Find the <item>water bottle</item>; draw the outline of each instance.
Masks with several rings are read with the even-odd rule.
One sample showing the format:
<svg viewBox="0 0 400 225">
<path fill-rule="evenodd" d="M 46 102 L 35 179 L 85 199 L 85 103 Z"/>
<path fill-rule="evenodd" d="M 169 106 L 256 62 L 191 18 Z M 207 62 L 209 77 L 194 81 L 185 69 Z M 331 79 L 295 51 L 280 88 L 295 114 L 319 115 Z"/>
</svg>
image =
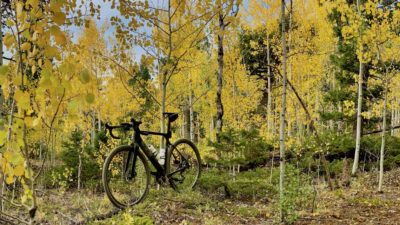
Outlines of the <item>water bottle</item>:
<svg viewBox="0 0 400 225">
<path fill-rule="evenodd" d="M 158 153 L 154 146 L 150 144 L 149 146 L 148 144 L 149 151 L 150 149 L 151 154 L 153 157 L 157 157 Z"/>
<path fill-rule="evenodd" d="M 161 148 L 158 155 L 158 161 L 160 165 L 164 165 L 165 163 L 165 154 L 166 152 L 164 148 Z"/>
</svg>

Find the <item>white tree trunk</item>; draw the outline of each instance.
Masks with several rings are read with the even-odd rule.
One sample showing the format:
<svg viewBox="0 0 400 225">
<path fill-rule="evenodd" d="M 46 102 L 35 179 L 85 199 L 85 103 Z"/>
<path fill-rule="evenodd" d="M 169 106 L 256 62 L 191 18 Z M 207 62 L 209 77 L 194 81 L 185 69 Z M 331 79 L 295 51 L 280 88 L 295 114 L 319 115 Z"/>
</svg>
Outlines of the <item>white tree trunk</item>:
<svg viewBox="0 0 400 225">
<path fill-rule="evenodd" d="M 166 90 L 167 86 L 166 79 L 166 74 L 163 74 L 162 88 L 162 92 L 161 109 L 161 125 L 160 123 L 161 128 L 161 132 L 164 133 L 166 132 L 165 127 L 165 120 L 163 114 L 164 113 L 166 112 Z M 161 135 L 160 140 L 160 148 L 164 148 L 165 145 L 164 140 L 164 139 Z"/>
<path fill-rule="evenodd" d="M 96 118 L 95 113 L 93 110 L 92 115 L 92 124 L 91 139 L 91 144 L 94 149 L 95 143 L 95 138 L 96 130 L 95 132 L 96 127 L 96 123 L 95 118 Z"/>
<path fill-rule="evenodd" d="M 274 132 L 273 125 L 272 106 L 272 87 L 271 70 L 270 65 L 271 67 L 270 52 L 270 43 L 269 34 L 267 30 L 267 65 L 268 63 L 267 71 L 268 79 L 267 77 L 268 87 L 267 109 L 267 118 L 268 132 L 271 134 L 275 133 Z"/>
<path fill-rule="evenodd" d="M 3 65 L 3 38 L 2 19 L 3 15 L 2 6 L 2 1 L 0 1 L 0 66 Z M 4 209 L 3 201 L 4 187 L 5 183 L 4 180 L 4 176 L 2 176 L 2 178 L 0 181 L 0 210 L 3 211 Z M 2 115 L 4 99 L 2 88 L 2 86 L 0 83 L 0 119 L 2 119 Z"/>
<path fill-rule="evenodd" d="M 385 89 L 384 100 L 383 117 L 382 134 L 382 138 L 380 156 L 380 161 L 379 180 L 378 191 L 381 192 L 382 192 L 384 167 L 384 156 L 385 152 L 386 132 L 386 128 L 387 118 L 386 113 L 387 115 L 387 111 L 388 85 L 388 78 L 386 77 Z"/>
<path fill-rule="evenodd" d="M 193 141 L 194 141 L 195 137 L 194 128 L 194 118 L 193 101 L 193 94 L 191 90 L 189 97 L 189 111 L 190 117 L 189 121 L 190 129 L 189 127 L 190 133 L 190 140 Z"/>
<path fill-rule="evenodd" d="M 362 108 L 363 88 L 363 82 L 364 68 L 364 64 L 360 61 L 359 77 L 358 92 L 358 96 L 357 117 L 356 138 L 356 145 L 354 159 L 352 171 L 352 175 L 355 175 L 357 171 L 359 162 L 359 157 L 361 141 L 362 125 Z"/>
<path fill-rule="evenodd" d="M 81 179 L 82 165 L 82 161 L 81 152 L 79 152 L 78 157 L 79 160 L 78 165 L 78 182 L 77 187 L 79 191 L 81 188 Z"/>
<path fill-rule="evenodd" d="M 362 108 L 363 88 L 363 87 L 364 65 L 361 59 L 363 57 L 359 56 L 359 61 L 360 65 L 359 69 L 358 86 L 358 95 L 357 116 L 356 137 L 356 145 L 354 159 L 352 170 L 353 177 L 356 173 L 358 169 L 359 159 L 359 155 L 361 142 L 362 122 Z M 358 13 L 361 17 L 360 4 L 359 0 L 357 0 L 357 5 Z M 359 36 L 361 36 L 361 31 L 358 32 L 360 32 Z"/>
</svg>

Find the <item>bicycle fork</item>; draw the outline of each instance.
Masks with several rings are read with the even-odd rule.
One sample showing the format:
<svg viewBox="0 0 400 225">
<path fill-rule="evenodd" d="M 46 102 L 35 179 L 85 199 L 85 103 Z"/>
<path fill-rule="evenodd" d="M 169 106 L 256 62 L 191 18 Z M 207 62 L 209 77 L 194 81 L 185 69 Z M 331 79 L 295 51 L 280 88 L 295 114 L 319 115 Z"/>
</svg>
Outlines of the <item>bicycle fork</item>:
<svg viewBox="0 0 400 225">
<path fill-rule="evenodd" d="M 136 145 L 133 146 L 133 151 L 129 151 L 128 154 L 127 160 L 125 164 L 124 172 L 126 177 L 129 181 L 136 177 L 137 173 L 136 172 L 136 162 L 137 160 L 139 147 Z M 129 172 L 129 168 L 131 160 L 132 156 L 133 157 L 132 162 L 130 174 L 126 174 Z"/>
</svg>

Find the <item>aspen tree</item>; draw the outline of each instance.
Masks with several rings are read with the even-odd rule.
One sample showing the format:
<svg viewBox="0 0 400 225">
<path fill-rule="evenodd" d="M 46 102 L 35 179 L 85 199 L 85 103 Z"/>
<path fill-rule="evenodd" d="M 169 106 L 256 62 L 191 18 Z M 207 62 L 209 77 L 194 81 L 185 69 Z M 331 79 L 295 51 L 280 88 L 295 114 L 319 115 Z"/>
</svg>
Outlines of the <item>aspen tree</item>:
<svg viewBox="0 0 400 225">
<path fill-rule="evenodd" d="M 282 87 L 280 120 L 280 135 L 279 139 L 280 147 L 280 175 L 279 184 L 280 214 L 280 218 L 282 222 L 285 220 L 285 211 L 283 204 L 285 196 L 284 195 L 284 189 L 285 167 L 285 130 L 286 102 L 287 80 L 287 71 L 286 67 L 287 57 L 286 34 L 285 6 L 286 6 L 285 0 L 281 0 L 281 27 L 282 49 Z"/>
<path fill-rule="evenodd" d="M 218 56 L 217 60 L 218 62 L 217 81 L 216 104 L 217 109 L 215 126 L 216 130 L 216 138 L 217 142 L 220 142 L 220 134 L 222 131 L 223 123 L 224 109 L 222 99 L 223 80 L 224 70 L 224 33 L 228 26 L 230 25 L 233 18 L 231 17 L 236 17 L 239 11 L 239 7 L 241 3 L 241 0 L 229 0 L 225 2 L 222 0 L 217 0 L 217 7 L 219 8 L 218 19 L 218 23 L 217 46 Z"/>
</svg>

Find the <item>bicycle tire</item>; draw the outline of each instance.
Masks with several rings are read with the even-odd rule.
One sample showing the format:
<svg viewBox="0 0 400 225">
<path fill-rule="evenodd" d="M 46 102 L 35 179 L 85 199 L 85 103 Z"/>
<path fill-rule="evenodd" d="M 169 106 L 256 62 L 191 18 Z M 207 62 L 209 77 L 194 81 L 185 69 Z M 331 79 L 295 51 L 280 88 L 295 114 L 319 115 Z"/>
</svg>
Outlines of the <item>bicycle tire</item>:
<svg viewBox="0 0 400 225">
<path fill-rule="evenodd" d="M 121 202 L 116 195 L 118 194 L 114 192 L 110 186 L 111 182 L 110 181 L 112 174 L 109 173 L 110 165 L 113 161 L 117 161 L 115 157 L 121 153 L 124 154 L 124 152 L 129 153 L 129 151 L 133 151 L 133 147 L 129 145 L 126 145 L 115 148 L 106 159 L 103 166 L 102 175 L 102 180 L 103 186 L 107 196 L 114 206 L 119 207 L 117 208 L 123 209 L 130 206 L 135 205 L 143 201 L 147 195 L 149 190 L 150 178 L 150 170 L 148 164 L 147 159 L 139 149 L 137 159 L 135 167 L 138 167 L 138 162 L 140 162 L 143 166 L 144 171 L 144 175 L 145 183 L 143 192 L 132 202 L 129 198 L 128 203 Z M 127 172 L 120 171 L 122 172 L 121 176 L 121 180 L 127 180 L 126 176 Z M 120 174 L 117 175 L 120 176 Z"/>
<path fill-rule="evenodd" d="M 177 191 L 181 191 L 191 189 L 195 187 L 201 175 L 201 158 L 198 150 L 195 144 L 191 141 L 187 139 L 179 139 L 171 145 L 168 151 L 166 161 L 166 173 L 168 178 L 170 182 L 171 187 Z M 179 173 L 181 177 L 183 177 L 184 182 L 180 182 L 176 176 L 177 173 L 174 174 L 177 170 L 176 166 L 181 166 L 182 162 L 182 158 L 184 158 L 182 153 L 177 154 L 177 156 L 173 154 L 182 151 L 178 149 L 185 144 L 186 150 L 189 150 L 191 153 L 192 165 L 194 164 L 193 168 L 195 168 L 194 174 L 191 174 L 194 176 L 191 181 L 185 181 L 185 178 L 182 173 Z M 182 184 L 187 184 L 187 188 Z"/>
</svg>

